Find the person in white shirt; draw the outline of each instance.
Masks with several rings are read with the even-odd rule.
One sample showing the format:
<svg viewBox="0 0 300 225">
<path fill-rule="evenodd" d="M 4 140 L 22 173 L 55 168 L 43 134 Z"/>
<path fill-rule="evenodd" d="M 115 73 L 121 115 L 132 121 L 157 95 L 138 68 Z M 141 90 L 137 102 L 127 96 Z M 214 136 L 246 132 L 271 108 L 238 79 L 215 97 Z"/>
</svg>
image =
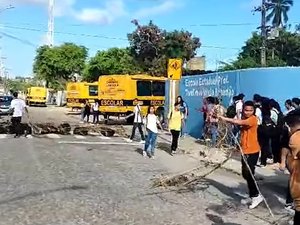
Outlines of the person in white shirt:
<svg viewBox="0 0 300 225">
<path fill-rule="evenodd" d="M 28 113 L 28 109 L 27 108 L 24 100 L 18 98 L 18 93 L 16 92 L 12 94 L 14 98 L 12 101 L 10 107 L 11 112 L 12 110 L 12 116 L 11 120 L 13 129 L 15 134 L 14 138 L 20 137 L 21 133 L 21 128 L 20 126 L 22 118 L 24 111 L 27 113 Z"/>
<path fill-rule="evenodd" d="M 285 110 L 284 115 L 286 115 L 292 111 L 296 109 L 294 107 L 292 101 L 292 100 L 289 99 L 285 101 L 286 112 Z"/>
<path fill-rule="evenodd" d="M 158 118 L 155 114 L 155 107 L 153 106 L 149 106 L 148 113 L 146 117 L 146 122 L 147 136 L 144 148 L 143 155 L 145 158 L 147 155 L 148 154 L 150 158 L 154 158 L 154 154 L 157 137 L 158 131 L 157 125 L 159 125 L 161 130 L 163 130 Z M 149 152 L 149 148 L 150 146 L 150 150 Z"/>
<path fill-rule="evenodd" d="M 128 116 L 134 115 L 134 120 L 132 132 L 130 139 L 127 141 L 132 142 L 135 136 L 136 127 L 137 129 L 138 127 L 142 141 L 140 142 L 144 142 L 145 140 L 145 138 L 142 127 L 143 125 L 143 119 L 141 111 L 141 107 L 140 107 L 138 99 L 135 99 L 134 102 L 136 102 L 136 107 L 135 105 L 134 110 L 133 114 L 132 114 Z"/>
<path fill-rule="evenodd" d="M 243 105 L 243 100 L 245 96 L 244 94 L 239 94 L 237 97 L 237 101 L 235 102 L 236 108 L 236 119 L 242 119 Z"/>
<path fill-rule="evenodd" d="M 262 125 L 262 113 L 261 106 L 262 108 L 261 103 L 261 96 L 260 96 L 257 94 L 256 93 L 253 97 L 253 101 L 255 106 L 255 114 L 258 120 L 258 126 Z"/>
<path fill-rule="evenodd" d="M 92 105 L 93 115 L 93 124 L 99 123 L 99 101 L 97 100 L 94 101 L 96 102 Z"/>
</svg>

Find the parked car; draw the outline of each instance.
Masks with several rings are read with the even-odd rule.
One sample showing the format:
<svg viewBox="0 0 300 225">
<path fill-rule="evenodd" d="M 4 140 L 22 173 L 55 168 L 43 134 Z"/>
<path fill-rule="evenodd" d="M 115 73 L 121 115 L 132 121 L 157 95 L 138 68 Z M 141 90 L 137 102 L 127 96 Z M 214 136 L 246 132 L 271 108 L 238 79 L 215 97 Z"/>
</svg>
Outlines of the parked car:
<svg viewBox="0 0 300 225">
<path fill-rule="evenodd" d="M 13 97 L 11 96 L 0 96 L 0 114 L 3 115 L 7 115 L 9 111 L 10 108 L 11 102 L 13 99 Z"/>
</svg>

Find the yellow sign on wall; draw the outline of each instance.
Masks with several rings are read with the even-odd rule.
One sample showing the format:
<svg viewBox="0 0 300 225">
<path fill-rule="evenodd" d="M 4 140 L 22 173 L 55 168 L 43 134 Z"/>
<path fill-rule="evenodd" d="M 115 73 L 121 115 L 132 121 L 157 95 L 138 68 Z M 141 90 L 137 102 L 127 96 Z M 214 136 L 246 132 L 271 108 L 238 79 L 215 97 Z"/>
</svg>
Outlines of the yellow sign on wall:
<svg viewBox="0 0 300 225">
<path fill-rule="evenodd" d="M 172 80 L 180 80 L 182 75 L 182 59 L 169 59 L 168 65 L 168 69 L 167 74 L 168 72 L 168 78 Z"/>
</svg>

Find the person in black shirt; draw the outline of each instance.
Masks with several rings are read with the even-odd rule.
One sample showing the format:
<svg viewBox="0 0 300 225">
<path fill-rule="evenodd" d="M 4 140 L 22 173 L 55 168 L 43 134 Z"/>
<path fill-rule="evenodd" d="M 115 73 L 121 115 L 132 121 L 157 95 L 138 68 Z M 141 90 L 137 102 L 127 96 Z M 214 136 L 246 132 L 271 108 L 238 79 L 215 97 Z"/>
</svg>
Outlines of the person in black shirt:
<svg viewBox="0 0 300 225">
<path fill-rule="evenodd" d="M 286 165 L 287 158 L 290 153 L 289 142 L 289 133 L 287 128 L 285 126 L 282 131 L 280 142 L 281 152 L 281 157 L 280 170 L 284 171 L 286 169 L 287 163 Z M 288 186 L 286 192 L 286 200 L 285 207 L 288 211 L 289 210 L 293 209 L 293 200 L 290 191 L 290 181 L 288 181 Z"/>
</svg>

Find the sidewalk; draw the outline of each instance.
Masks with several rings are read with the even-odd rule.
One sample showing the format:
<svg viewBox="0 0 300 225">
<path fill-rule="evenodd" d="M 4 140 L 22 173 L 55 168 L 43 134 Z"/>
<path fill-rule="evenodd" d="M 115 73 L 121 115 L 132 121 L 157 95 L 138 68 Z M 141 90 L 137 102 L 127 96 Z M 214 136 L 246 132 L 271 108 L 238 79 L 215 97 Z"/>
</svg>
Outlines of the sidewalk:
<svg viewBox="0 0 300 225">
<path fill-rule="evenodd" d="M 188 156 L 203 162 L 208 162 L 213 164 L 217 164 L 221 163 L 228 158 L 228 153 L 224 150 L 209 147 L 202 144 L 196 139 L 190 136 L 186 136 L 181 138 L 179 142 L 179 153 L 184 154 Z M 222 165 L 222 168 L 229 170 L 237 174 L 241 175 L 241 165 L 240 156 L 239 152 L 235 152 L 230 158 L 227 162 Z M 275 169 L 270 166 L 264 168 L 258 167 L 256 169 L 256 176 L 259 178 L 264 178 L 281 175 L 288 176 L 283 172 Z M 159 134 L 158 142 L 162 142 L 170 144 L 171 135 L 166 132 Z"/>
<path fill-rule="evenodd" d="M 214 164 L 219 164 L 228 158 L 228 153 L 221 149 L 213 148 L 206 146 L 202 144 L 196 139 L 190 136 L 186 136 L 181 138 L 180 137 L 178 154 L 174 158 L 183 156 L 192 164 L 196 165 L 202 162 L 206 162 Z M 256 166 L 256 175 L 257 179 L 274 178 L 277 176 L 285 176 L 287 180 L 287 175 L 283 172 L 275 169 L 270 166 L 262 168 Z M 227 162 L 222 165 L 222 168 L 230 171 L 239 175 L 241 175 L 241 160 L 239 152 L 235 152 L 230 158 Z M 157 148 L 166 152 L 170 152 L 171 138 L 171 134 L 167 132 L 159 132 L 158 139 L 158 144 Z M 128 136 L 131 132 L 131 126 L 124 126 L 125 129 Z M 193 163 L 191 161 L 196 161 Z"/>
</svg>

